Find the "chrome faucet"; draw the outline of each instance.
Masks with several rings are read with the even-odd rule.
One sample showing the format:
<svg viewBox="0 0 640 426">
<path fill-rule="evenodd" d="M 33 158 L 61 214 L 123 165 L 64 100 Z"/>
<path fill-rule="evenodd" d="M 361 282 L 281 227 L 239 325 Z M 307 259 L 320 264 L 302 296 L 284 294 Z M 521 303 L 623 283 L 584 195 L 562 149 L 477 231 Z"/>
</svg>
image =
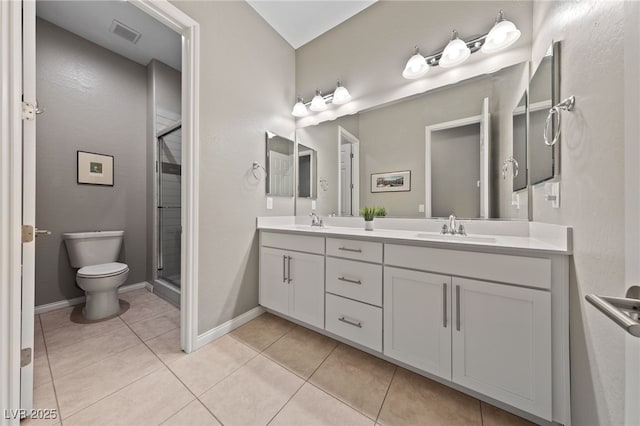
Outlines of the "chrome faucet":
<svg viewBox="0 0 640 426">
<path fill-rule="evenodd" d="M 441 234 L 458 235 L 467 235 L 464 225 L 462 223 L 457 226 L 456 216 L 452 214 L 448 220 L 448 224 L 445 223 L 442 227 Z"/>
<path fill-rule="evenodd" d="M 324 227 L 324 225 L 323 220 L 316 215 L 316 213 L 312 212 L 310 215 L 310 216 L 312 220 L 311 226 L 314 227 Z"/>
</svg>

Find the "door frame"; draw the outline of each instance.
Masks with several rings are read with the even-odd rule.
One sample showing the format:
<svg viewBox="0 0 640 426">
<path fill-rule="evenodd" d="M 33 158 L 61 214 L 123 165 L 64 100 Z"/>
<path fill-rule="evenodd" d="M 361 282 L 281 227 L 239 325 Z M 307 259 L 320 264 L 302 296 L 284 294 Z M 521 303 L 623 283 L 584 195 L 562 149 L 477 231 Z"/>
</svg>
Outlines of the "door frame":
<svg viewBox="0 0 640 426">
<path fill-rule="evenodd" d="M 21 332 L 22 204 L 22 99 L 22 1 L 2 1 L 0 5 L 0 89 L 1 93 L 0 124 L 0 199 L 3 210 L 0 220 L 0 312 L 0 407 L 15 410 L 20 409 L 20 360 Z M 199 227 L 198 208 L 199 182 L 199 63 L 200 30 L 198 23 L 166 0 L 130 0 L 132 4 L 170 28 L 182 35 L 182 65 L 183 163 L 187 172 L 182 183 L 183 224 L 181 261 L 184 281 L 181 312 L 181 346 L 186 353 L 195 350 L 198 334 L 198 241 Z M 19 419 L 6 419 L 0 414 L 2 424 L 18 423 Z"/>
<path fill-rule="evenodd" d="M 340 181 L 341 171 L 340 173 L 341 150 L 341 146 L 346 143 L 351 144 L 352 152 L 351 181 L 353 185 L 351 201 L 352 205 L 352 216 L 356 217 L 359 215 L 360 193 L 359 164 L 359 146 L 360 142 L 359 138 L 349 132 L 341 126 L 338 126 L 338 134 L 337 157 L 338 159 L 337 174 L 339 180 L 337 185 L 338 191 L 338 209 L 336 214 L 340 216 L 342 209 L 342 185 Z"/>
</svg>

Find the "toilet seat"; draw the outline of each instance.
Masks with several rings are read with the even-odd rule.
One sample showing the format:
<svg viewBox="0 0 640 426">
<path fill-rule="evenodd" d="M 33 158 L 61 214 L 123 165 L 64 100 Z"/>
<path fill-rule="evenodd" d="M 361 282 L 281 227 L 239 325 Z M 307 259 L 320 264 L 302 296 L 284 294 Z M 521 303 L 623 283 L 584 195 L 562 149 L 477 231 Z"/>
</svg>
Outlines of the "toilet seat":
<svg viewBox="0 0 640 426">
<path fill-rule="evenodd" d="M 128 265 L 123 263 L 114 262 L 110 263 L 86 266 L 78 270 L 77 275 L 78 278 L 103 278 L 115 276 L 120 275 L 129 271 Z"/>
</svg>

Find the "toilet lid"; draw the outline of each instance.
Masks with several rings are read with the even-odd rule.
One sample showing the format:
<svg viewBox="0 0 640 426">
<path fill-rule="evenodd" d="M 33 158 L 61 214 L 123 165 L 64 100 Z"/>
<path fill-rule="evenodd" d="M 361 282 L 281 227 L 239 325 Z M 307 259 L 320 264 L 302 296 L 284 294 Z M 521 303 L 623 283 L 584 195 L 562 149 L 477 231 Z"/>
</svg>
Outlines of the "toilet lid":
<svg viewBox="0 0 640 426">
<path fill-rule="evenodd" d="M 82 277 L 105 277 L 117 275 L 122 273 L 128 270 L 128 264 L 113 262 L 115 263 L 110 263 L 94 265 L 86 266 L 82 268 L 77 272 L 77 276 Z"/>
</svg>

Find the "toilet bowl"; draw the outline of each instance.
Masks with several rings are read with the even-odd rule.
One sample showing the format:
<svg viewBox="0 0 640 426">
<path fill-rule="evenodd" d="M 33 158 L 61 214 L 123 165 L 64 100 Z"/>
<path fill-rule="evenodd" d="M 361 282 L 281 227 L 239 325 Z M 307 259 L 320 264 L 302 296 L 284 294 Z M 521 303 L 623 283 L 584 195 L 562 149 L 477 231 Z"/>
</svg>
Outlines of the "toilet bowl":
<svg viewBox="0 0 640 426">
<path fill-rule="evenodd" d="M 117 314 L 120 308 L 117 292 L 118 287 L 125 283 L 129 272 L 128 265 L 117 262 L 125 231 L 97 231 L 93 232 L 65 233 L 63 236 L 71 264 L 74 268 L 79 268 L 76 274 L 76 284 L 86 292 L 86 302 L 82 315 L 89 320 L 100 320 Z"/>
<path fill-rule="evenodd" d="M 83 311 L 83 316 L 89 320 L 95 320 L 105 318 L 116 314 L 120 308 L 117 292 L 117 288 L 126 282 L 129 271 L 128 265 L 121 263 L 114 262 L 110 263 L 86 266 L 78 270 L 76 277 L 76 281 L 79 287 L 86 292 L 86 302 Z"/>
</svg>

